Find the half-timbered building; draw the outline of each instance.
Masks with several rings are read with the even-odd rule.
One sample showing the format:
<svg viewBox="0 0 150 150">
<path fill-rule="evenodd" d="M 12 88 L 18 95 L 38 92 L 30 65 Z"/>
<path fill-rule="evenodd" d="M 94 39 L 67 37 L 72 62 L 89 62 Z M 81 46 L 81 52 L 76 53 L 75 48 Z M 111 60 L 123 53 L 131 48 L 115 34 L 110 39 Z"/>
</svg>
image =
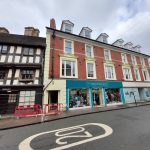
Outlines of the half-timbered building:
<svg viewBox="0 0 150 150">
<path fill-rule="evenodd" d="M 25 30 L 24 35 L 10 34 L 9 31 L 5 28 L 1 27 L 0 30 L 0 114 L 4 114 L 13 113 L 16 105 L 25 105 L 40 104 L 42 103 L 43 81 L 43 68 L 44 60 L 45 42 L 45 38 L 39 37 L 39 30 L 32 27 L 26 27 Z"/>
</svg>

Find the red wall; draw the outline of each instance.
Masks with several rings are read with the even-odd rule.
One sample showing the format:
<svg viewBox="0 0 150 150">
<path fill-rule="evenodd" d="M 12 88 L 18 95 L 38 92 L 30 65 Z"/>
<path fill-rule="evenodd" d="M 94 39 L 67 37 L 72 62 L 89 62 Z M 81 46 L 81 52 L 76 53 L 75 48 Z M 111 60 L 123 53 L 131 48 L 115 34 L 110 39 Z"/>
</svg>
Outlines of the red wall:
<svg viewBox="0 0 150 150">
<path fill-rule="evenodd" d="M 63 48 L 64 50 L 64 39 L 56 36 L 55 39 L 55 43 L 52 37 L 51 38 L 51 42 L 50 48 L 51 46 L 50 57 L 50 70 L 49 74 L 50 78 L 52 74 L 52 53 L 53 43 L 55 47 L 54 54 L 54 78 L 60 78 L 60 55 L 64 53 Z M 77 56 L 77 61 L 78 75 L 78 79 L 84 80 L 88 79 L 86 77 L 86 68 L 85 49 L 85 44 L 81 42 L 77 41 L 74 41 L 74 55 Z M 93 46 L 93 50 L 95 61 L 96 70 L 96 74 L 97 80 L 105 80 L 104 67 L 104 51 L 102 47 Z M 122 65 L 121 52 L 119 52 L 111 50 L 111 56 L 112 60 L 114 63 L 116 74 L 116 79 L 122 81 L 123 81 Z M 135 81 L 135 77 L 130 54 L 127 54 L 127 58 L 128 62 L 131 66 L 131 70 L 133 79 L 133 81 Z M 143 77 L 141 67 L 140 57 L 136 56 L 136 60 L 138 65 L 140 65 L 139 68 L 141 79 L 143 82 Z M 149 67 L 148 60 L 145 59 L 145 64 L 148 68 Z M 150 68 L 149 70 L 149 75 L 150 73 Z"/>
</svg>

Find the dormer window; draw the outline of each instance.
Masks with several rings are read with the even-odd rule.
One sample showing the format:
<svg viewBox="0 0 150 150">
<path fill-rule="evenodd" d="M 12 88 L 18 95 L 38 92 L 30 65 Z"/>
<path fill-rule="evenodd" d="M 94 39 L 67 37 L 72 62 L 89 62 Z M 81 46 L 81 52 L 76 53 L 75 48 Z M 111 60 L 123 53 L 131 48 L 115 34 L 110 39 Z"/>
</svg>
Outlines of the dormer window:
<svg viewBox="0 0 150 150">
<path fill-rule="evenodd" d="M 91 38 L 91 34 L 92 30 L 91 29 L 87 27 L 83 27 L 79 35 L 87 38 Z"/>
<path fill-rule="evenodd" d="M 116 40 L 113 44 L 113 45 L 120 47 L 123 47 L 123 42 L 125 42 L 121 39 Z"/>
<path fill-rule="evenodd" d="M 65 32 L 67 32 L 71 33 L 72 32 L 72 28 L 71 25 L 67 24 L 65 26 Z"/>
<path fill-rule="evenodd" d="M 68 20 L 64 20 L 63 22 L 62 20 L 61 30 L 65 32 L 72 33 L 73 31 L 74 24 L 70 21 Z"/>
<path fill-rule="evenodd" d="M 133 44 L 131 42 L 127 42 L 129 43 L 124 44 L 124 48 L 131 50 L 132 50 Z"/>
<path fill-rule="evenodd" d="M 90 32 L 85 30 L 85 37 L 90 38 L 91 36 L 90 37 Z"/>
<path fill-rule="evenodd" d="M 107 40 L 109 36 L 105 33 L 101 33 L 96 40 L 101 42 L 108 43 L 108 40 Z"/>
</svg>

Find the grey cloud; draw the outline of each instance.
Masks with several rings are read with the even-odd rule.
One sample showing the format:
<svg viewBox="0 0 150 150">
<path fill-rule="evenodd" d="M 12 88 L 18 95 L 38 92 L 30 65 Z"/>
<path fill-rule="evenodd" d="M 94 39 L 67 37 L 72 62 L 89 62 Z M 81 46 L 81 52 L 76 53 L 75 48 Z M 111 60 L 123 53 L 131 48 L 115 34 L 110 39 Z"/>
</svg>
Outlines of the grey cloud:
<svg viewBox="0 0 150 150">
<path fill-rule="evenodd" d="M 1 0 L 0 9 L 1 10 L 0 17 L 1 22 L 0 26 L 5 26 L 9 29 L 11 33 L 15 33 L 22 34 L 25 26 L 34 26 L 40 29 L 41 33 L 40 36 L 45 36 L 45 26 L 49 26 L 49 22 L 50 18 L 55 18 L 57 27 L 59 30 L 61 25 L 62 20 L 67 19 L 71 20 L 75 24 L 74 31 L 75 34 L 78 34 L 83 26 L 89 26 L 93 31 L 92 36 L 94 39 L 102 32 L 107 32 L 110 36 L 108 41 L 112 42 L 116 39 L 121 37 L 125 39 L 125 41 L 132 41 L 143 46 L 143 52 L 147 53 L 150 46 L 148 41 L 149 37 L 149 21 L 147 18 L 146 20 L 142 19 L 142 24 L 135 27 L 134 22 L 136 21 L 139 25 L 140 19 L 136 17 L 139 16 L 144 17 L 144 14 L 150 12 L 150 1 L 148 0 L 88 0 L 23 0 L 25 1 L 15 0 L 12 1 L 8 0 Z M 128 33 L 129 25 L 131 29 Z"/>
</svg>

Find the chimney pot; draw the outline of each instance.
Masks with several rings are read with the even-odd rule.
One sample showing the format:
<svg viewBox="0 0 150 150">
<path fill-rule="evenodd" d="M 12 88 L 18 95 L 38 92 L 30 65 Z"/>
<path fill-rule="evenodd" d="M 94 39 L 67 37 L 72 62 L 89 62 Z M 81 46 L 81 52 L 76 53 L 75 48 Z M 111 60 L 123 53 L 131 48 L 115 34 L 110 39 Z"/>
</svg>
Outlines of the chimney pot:
<svg viewBox="0 0 150 150">
<path fill-rule="evenodd" d="M 56 29 L 56 25 L 55 20 L 53 17 L 50 21 L 50 28 Z"/>
</svg>

